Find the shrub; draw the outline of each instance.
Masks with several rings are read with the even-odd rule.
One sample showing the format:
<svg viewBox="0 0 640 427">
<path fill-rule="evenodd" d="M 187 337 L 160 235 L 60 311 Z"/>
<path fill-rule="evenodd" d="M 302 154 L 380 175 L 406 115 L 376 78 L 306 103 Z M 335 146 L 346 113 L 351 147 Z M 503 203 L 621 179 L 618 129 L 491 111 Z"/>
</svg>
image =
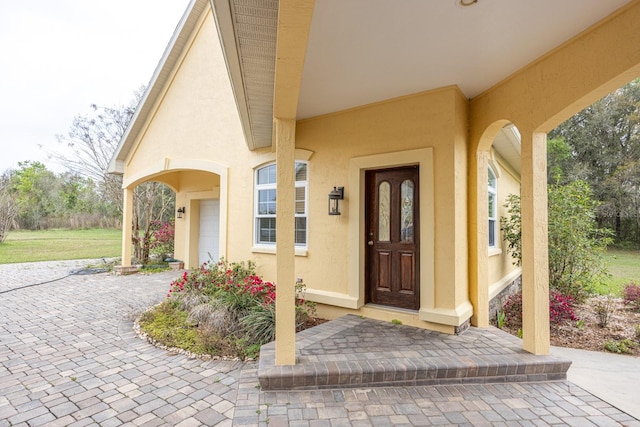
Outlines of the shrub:
<svg viewBox="0 0 640 427">
<path fill-rule="evenodd" d="M 275 313 L 276 287 L 274 283 L 266 281 L 255 274 L 255 268 L 252 262 L 229 263 L 222 259 L 219 263 L 205 263 L 199 268 L 191 272 L 186 272 L 178 279 L 172 282 L 164 305 L 169 306 L 184 313 L 183 324 L 199 330 L 199 349 L 215 354 L 231 352 L 239 358 L 255 357 L 261 345 L 275 339 Z M 296 330 L 302 330 L 314 314 L 314 304 L 303 299 L 304 283 L 297 283 L 295 308 L 296 312 Z"/>
<path fill-rule="evenodd" d="M 636 346 L 636 343 L 626 337 L 625 339 L 618 341 L 610 340 L 605 343 L 605 349 L 610 352 L 617 353 L 623 353 L 632 354 L 633 350 Z"/>
<path fill-rule="evenodd" d="M 592 197 L 591 189 L 585 182 L 576 181 L 566 185 L 549 185 L 548 190 L 549 284 L 551 289 L 564 295 L 568 295 L 578 302 L 583 302 L 593 288 L 604 281 L 608 276 L 603 254 L 607 246 L 612 240 L 612 232 L 607 229 L 599 228 L 594 214 L 598 204 Z M 521 205 L 520 196 L 510 194 L 505 205 L 509 216 L 501 218 L 501 227 L 509 253 L 514 259 L 515 264 L 520 265 L 522 257 L 521 248 Z"/>
<path fill-rule="evenodd" d="M 149 247 L 152 254 L 161 256 L 163 258 L 173 254 L 174 250 L 174 243 L 175 229 L 173 220 L 165 222 L 154 221 L 151 226 L 152 231 L 151 234 L 151 241 Z"/>
<path fill-rule="evenodd" d="M 572 297 L 564 295 L 554 291 L 550 292 L 549 307 L 550 325 L 557 326 L 567 321 L 575 321 L 579 320 L 573 309 L 574 301 Z M 514 329 L 522 327 L 522 294 L 518 293 L 510 296 L 503 305 L 504 320 L 504 324 Z"/>
<path fill-rule="evenodd" d="M 234 262 L 230 263 L 222 259 L 216 263 L 211 263 L 205 262 L 196 270 L 189 272 L 185 271 L 182 277 L 176 280 L 170 284 L 169 296 L 174 293 L 180 293 L 184 292 L 189 293 L 194 292 L 204 294 L 210 296 L 214 296 L 221 292 L 241 292 L 242 290 L 251 286 L 244 286 L 245 283 L 252 282 L 254 288 L 254 296 L 260 286 L 260 283 L 254 284 L 252 279 L 257 278 L 255 275 L 255 264 L 250 261 L 246 263 L 242 262 Z M 273 284 L 265 282 L 264 286 L 268 286 L 275 293 L 275 288 Z M 275 300 L 275 294 L 271 295 Z"/>
<path fill-rule="evenodd" d="M 579 320 L 573 309 L 575 302 L 574 298 L 569 295 L 564 295 L 558 292 L 552 291 L 550 293 L 550 323 L 552 326 L 556 326 L 568 321 L 575 321 Z"/>
<path fill-rule="evenodd" d="M 625 305 L 630 305 L 635 311 L 640 311 L 640 286 L 632 282 L 625 286 L 623 294 L 624 294 L 624 301 Z"/>
<path fill-rule="evenodd" d="M 614 296 L 610 295 L 605 297 L 597 297 L 593 299 L 594 310 L 598 319 L 598 325 L 603 328 L 607 327 L 609 321 L 615 310 L 615 301 Z"/>
<path fill-rule="evenodd" d="M 187 313 L 181 310 L 178 305 L 170 301 L 166 301 L 153 310 L 145 312 L 140 319 L 140 326 L 149 337 L 169 347 L 176 347 L 191 351 L 195 350 L 197 338 L 197 330 L 191 326 L 187 320 Z"/>
</svg>

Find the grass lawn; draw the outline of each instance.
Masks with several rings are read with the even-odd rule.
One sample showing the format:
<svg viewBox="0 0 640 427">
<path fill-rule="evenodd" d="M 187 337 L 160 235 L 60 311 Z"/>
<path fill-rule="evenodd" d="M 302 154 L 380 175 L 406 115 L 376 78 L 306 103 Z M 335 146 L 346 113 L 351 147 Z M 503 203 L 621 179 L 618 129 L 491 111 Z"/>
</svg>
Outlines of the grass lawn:
<svg viewBox="0 0 640 427">
<path fill-rule="evenodd" d="M 632 281 L 640 285 L 640 251 L 608 249 L 604 257 L 609 265 L 609 270 L 611 277 L 606 285 L 603 289 L 599 289 L 598 292 L 605 295 L 611 293 L 617 296 L 621 296 L 624 287 Z"/>
<path fill-rule="evenodd" d="M 9 233 L 5 241 L 0 246 L 0 264 L 42 261 L 67 260 L 76 259 L 110 257 L 117 257 L 121 255 L 122 230 L 118 229 L 93 229 L 71 230 L 56 229 L 41 231 L 13 231 Z"/>
</svg>

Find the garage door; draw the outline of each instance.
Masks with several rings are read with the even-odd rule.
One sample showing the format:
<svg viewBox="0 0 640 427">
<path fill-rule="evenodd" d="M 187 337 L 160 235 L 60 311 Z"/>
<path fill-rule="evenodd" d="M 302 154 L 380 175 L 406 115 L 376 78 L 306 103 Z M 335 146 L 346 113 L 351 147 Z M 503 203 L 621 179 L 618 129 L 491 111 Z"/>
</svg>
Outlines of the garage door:
<svg viewBox="0 0 640 427">
<path fill-rule="evenodd" d="M 210 260 L 217 262 L 219 258 L 219 199 L 206 199 L 200 201 L 200 216 L 199 255 L 199 263 L 201 264 Z"/>
</svg>

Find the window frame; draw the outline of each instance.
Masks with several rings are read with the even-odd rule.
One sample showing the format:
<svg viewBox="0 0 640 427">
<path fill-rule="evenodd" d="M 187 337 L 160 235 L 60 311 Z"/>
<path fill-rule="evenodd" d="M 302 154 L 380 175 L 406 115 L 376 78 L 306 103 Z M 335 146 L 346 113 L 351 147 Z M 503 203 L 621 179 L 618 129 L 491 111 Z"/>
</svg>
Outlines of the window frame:
<svg viewBox="0 0 640 427">
<path fill-rule="evenodd" d="M 497 175 L 491 166 L 488 166 L 487 193 L 488 201 L 487 205 L 488 225 L 488 248 L 497 248 L 498 236 L 497 206 L 498 186 L 498 180 Z M 491 194 L 493 194 L 493 208 L 494 216 L 490 216 L 491 207 L 488 205 L 491 201 Z M 492 188 L 490 179 L 492 175 L 495 184 Z M 493 241 L 490 239 L 493 235 Z"/>
<path fill-rule="evenodd" d="M 275 236 L 273 241 L 260 241 L 261 230 L 260 225 L 260 219 L 265 218 L 271 218 L 276 219 L 277 213 L 259 214 L 260 201 L 259 199 L 260 191 L 267 191 L 271 190 L 276 191 L 276 186 L 277 166 L 275 162 L 270 163 L 261 165 L 254 169 L 254 203 L 253 222 L 254 226 L 253 241 L 254 246 L 260 248 L 274 248 L 277 240 L 277 229 L 274 229 Z M 295 249 L 306 249 L 308 245 L 309 215 L 309 161 L 295 160 L 294 173 L 295 174 L 299 165 L 304 163 L 306 172 L 304 181 L 295 179 L 295 189 L 304 188 L 304 200 L 297 199 L 297 193 L 294 197 L 294 212 L 295 222 L 294 227 L 297 227 L 298 218 L 304 218 L 305 222 L 304 233 L 304 243 L 295 243 Z M 259 184 L 258 178 L 260 171 L 268 168 L 274 168 L 274 178 L 273 182 Z M 297 203 L 304 202 L 304 208 L 302 213 L 298 213 Z M 276 198 L 274 202 L 277 210 L 277 191 Z M 298 235 L 298 229 L 296 228 L 296 242 Z"/>
</svg>

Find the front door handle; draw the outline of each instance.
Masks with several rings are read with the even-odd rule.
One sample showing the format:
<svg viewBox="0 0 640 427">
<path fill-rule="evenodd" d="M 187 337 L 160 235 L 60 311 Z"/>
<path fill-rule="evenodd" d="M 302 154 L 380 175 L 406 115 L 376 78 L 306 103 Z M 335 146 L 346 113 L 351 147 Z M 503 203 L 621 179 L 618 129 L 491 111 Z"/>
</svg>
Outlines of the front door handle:
<svg viewBox="0 0 640 427">
<path fill-rule="evenodd" d="M 373 246 L 373 241 L 368 241 L 368 243 L 366 243 L 370 246 Z"/>
</svg>

